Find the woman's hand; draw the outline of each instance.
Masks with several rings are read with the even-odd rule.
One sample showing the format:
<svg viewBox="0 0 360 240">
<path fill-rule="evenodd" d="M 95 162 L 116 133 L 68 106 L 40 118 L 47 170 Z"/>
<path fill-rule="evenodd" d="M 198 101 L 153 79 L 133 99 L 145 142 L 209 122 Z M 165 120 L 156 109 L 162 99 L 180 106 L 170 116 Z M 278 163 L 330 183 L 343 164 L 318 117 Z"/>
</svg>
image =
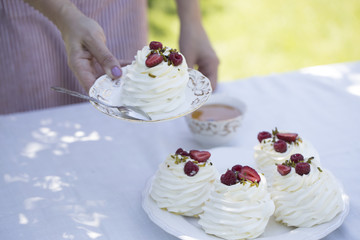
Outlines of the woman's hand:
<svg viewBox="0 0 360 240">
<path fill-rule="evenodd" d="M 103 30 L 96 21 L 86 16 L 80 11 L 76 7 L 70 0 L 24 0 L 40 12 L 56 25 L 60 31 L 65 44 L 68 58 L 68 64 L 78 80 L 87 92 L 99 76 L 105 73 L 113 79 L 120 77 L 122 73 L 119 62 L 112 54 L 106 46 L 106 39 Z"/>
<path fill-rule="evenodd" d="M 69 66 L 79 81 L 87 92 L 93 84 L 97 78 L 105 73 L 114 79 L 120 77 L 122 73 L 119 62 L 112 54 L 106 46 L 106 39 L 103 30 L 97 22 L 81 14 L 71 25 L 67 25 L 61 30 L 67 53 Z"/>
</svg>

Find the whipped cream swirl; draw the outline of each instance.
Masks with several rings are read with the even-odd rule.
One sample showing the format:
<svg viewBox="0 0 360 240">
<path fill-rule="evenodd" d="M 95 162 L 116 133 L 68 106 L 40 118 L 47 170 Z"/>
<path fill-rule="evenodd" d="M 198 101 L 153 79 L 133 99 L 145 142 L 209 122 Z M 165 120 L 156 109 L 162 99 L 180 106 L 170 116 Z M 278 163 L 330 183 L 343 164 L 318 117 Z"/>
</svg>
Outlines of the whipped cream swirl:
<svg viewBox="0 0 360 240">
<path fill-rule="evenodd" d="M 260 173 L 261 180 L 258 186 L 252 186 L 250 182 L 246 182 L 243 184 L 238 183 L 234 185 L 228 186 L 222 183 L 218 178 L 215 182 L 215 188 L 210 195 L 210 199 L 205 204 L 203 208 L 204 212 L 200 216 L 199 223 L 205 231 L 206 233 L 215 235 L 225 239 L 242 239 L 255 238 L 263 233 L 271 215 L 273 214 L 275 208 L 273 202 L 270 197 L 270 194 L 267 190 L 266 178 Z"/>
<path fill-rule="evenodd" d="M 344 208 L 344 202 L 342 198 L 342 188 L 335 178 L 329 171 L 322 169 L 322 173 L 315 165 L 310 164 L 310 173 L 307 175 L 300 175 L 296 173 L 294 168 L 292 168 L 290 173 L 284 176 L 283 176 L 278 173 L 274 175 L 273 184 L 271 190 L 271 195 L 276 207 L 274 215 L 276 220 L 289 226 L 300 227 L 311 227 L 315 225 L 330 221 Z"/>
<path fill-rule="evenodd" d="M 122 79 L 121 98 L 121 102 L 125 105 L 137 106 L 152 116 L 173 111 L 183 104 L 185 100 L 185 89 L 189 79 L 188 67 L 184 56 L 181 64 L 177 66 L 169 65 L 168 62 L 163 61 L 159 64 L 150 68 L 145 65 L 147 57 L 151 51 L 149 47 L 146 45 L 143 49 L 138 51 L 132 64 L 126 67 L 125 73 Z M 165 55 L 169 54 L 170 48 L 166 48 Z"/>
<path fill-rule="evenodd" d="M 210 163 L 210 159 L 205 163 L 199 163 L 199 171 L 193 176 L 187 176 L 184 172 L 184 166 L 186 162 L 176 163 L 170 155 L 159 167 L 152 184 L 150 195 L 156 202 L 159 208 L 165 209 L 171 212 L 187 216 L 192 216 L 197 217 L 202 211 L 202 207 L 205 201 L 209 199 L 210 192 L 213 188 L 213 184 L 218 175 L 216 168 Z"/>
<path fill-rule="evenodd" d="M 254 159 L 257 167 L 260 171 L 264 173 L 269 183 L 272 183 L 272 178 L 277 169 L 275 164 L 282 164 L 285 160 L 289 160 L 291 155 L 298 153 L 302 154 L 306 160 L 311 157 L 315 157 L 312 161 L 313 164 L 319 166 L 320 164 L 320 159 L 317 150 L 313 147 L 311 143 L 303 139 L 299 139 L 295 142 L 287 143 L 287 151 L 283 153 L 276 152 L 274 148 L 274 144 L 271 137 L 267 139 L 265 139 L 260 143 L 254 147 Z"/>
</svg>

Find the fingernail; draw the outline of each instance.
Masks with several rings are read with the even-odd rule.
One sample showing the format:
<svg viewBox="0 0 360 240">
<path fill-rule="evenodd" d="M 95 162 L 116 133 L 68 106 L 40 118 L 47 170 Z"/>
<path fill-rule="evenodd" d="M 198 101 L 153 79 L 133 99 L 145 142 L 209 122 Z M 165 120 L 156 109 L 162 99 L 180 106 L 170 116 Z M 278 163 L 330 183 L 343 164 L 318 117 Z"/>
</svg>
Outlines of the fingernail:
<svg viewBox="0 0 360 240">
<path fill-rule="evenodd" d="M 122 73 L 122 72 L 120 68 L 116 66 L 114 66 L 111 70 L 112 75 L 115 77 L 120 77 Z"/>
</svg>

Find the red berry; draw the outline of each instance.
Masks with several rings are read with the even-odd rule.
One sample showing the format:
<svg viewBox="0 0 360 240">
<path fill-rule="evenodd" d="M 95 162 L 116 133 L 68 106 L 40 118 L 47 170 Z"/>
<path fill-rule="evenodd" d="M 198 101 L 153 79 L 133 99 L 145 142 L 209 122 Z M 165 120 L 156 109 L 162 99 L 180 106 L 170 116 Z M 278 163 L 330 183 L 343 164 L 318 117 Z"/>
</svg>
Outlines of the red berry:
<svg viewBox="0 0 360 240">
<path fill-rule="evenodd" d="M 163 47 L 162 43 L 157 41 L 152 41 L 151 43 L 150 41 L 149 48 L 153 50 L 162 49 Z"/>
<path fill-rule="evenodd" d="M 285 141 L 289 143 L 294 142 L 295 142 L 298 135 L 297 133 L 277 133 L 277 138 Z"/>
<path fill-rule="evenodd" d="M 183 60 L 182 55 L 177 52 L 174 52 L 170 53 L 169 57 L 169 61 L 175 66 L 177 66 L 181 64 Z"/>
<path fill-rule="evenodd" d="M 254 182 L 260 182 L 261 179 L 259 175 L 256 170 L 248 166 L 243 166 L 241 170 L 238 174 L 238 178 L 244 180 L 248 180 Z"/>
<path fill-rule="evenodd" d="M 192 150 L 191 149 L 189 156 L 190 154 L 190 158 L 195 160 L 199 162 L 205 162 L 209 159 L 211 155 L 210 152 L 206 151 Z"/>
<path fill-rule="evenodd" d="M 163 57 L 160 55 L 156 53 L 152 53 L 154 54 L 150 54 L 147 58 L 145 62 L 146 66 L 150 68 L 155 66 L 159 64 L 163 61 Z"/>
<path fill-rule="evenodd" d="M 262 142 L 262 140 L 269 138 L 273 137 L 272 136 L 271 133 L 270 133 L 266 131 L 261 131 L 263 132 L 259 132 L 257 137 L 260 143 Z"/>
<path fill-rule="evenodd" d="M 188 161 L 184 166 L 184 173 L 188 176 L 192 176 L 196 175 L 199 170 L 199 166 L 192 162 L 193 161 Z"/>
<path fill-rule="evenodd" d="M 221 179 L 220 177 L 221 183 L 222 183 L 229 186 L 232 185 L 236 184 L 236 182 L 237 178 L 235 173 L 231 170 L 227 170 L 227 172 L 226 173 L 221 175 Z"/>
<path fill-rule="evenodd" d="M 242 168 L 242 165 L 234 165 L 231 170 L 234 172 L 237 172 L 235 171 L 240 172 Z"/>
<path fill-rule="evenodd" d="M 309 174 L 310 170 L 310 164 L 306 162 L 299 162 L 301 163 L 297 163 L 295 167 L 295 169 L 296 173 L 300 175 Z"/>
<path fill-rule="evenodd" d="M 289 172 L 290 174 L 291 168 L 292 167 L 285 165 L 280 164 L 278 165 L 277 166 L 277 171 L 283 176 L 287 175 Z"/>
<path fill-rule="evenodd" d="M 287 146 L 286 142 L 282 140 L 278 140 L 278 141 L 274 143 L 274 148 L 276 152 L 283 153 L 287 151 Z"/>
<path fill-rule="evenodd" d="M 185 152 L 182 148 L 180 148 L 176 150 L 175 154 L 183 156 L 189 156 L 189 154 L 186 150 Z"/>
<path fill-rule="evenodd" d="M 296 154 L 294 154 L 290 156 L 290 160 L 295 163 L 297 163 L 304 160 L 304 158 L 302 154 L 298 153 Z"/>
</svg>

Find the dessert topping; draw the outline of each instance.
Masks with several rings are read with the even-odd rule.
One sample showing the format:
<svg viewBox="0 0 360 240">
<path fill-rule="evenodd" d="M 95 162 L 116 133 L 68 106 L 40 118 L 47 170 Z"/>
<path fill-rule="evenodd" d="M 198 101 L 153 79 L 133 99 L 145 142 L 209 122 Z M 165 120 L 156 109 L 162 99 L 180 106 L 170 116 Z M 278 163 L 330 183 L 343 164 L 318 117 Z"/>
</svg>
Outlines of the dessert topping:
<svg viewBox="0 0 360 240">
<path fill-rule="evenodd" d="M 248 181 L 251 182 L 251 186 L 255 185 L 257 186 L 261 179 L 259 175 L 256 170 L 248 166 L 244 166 L 237 164 L 239 165 L 234 165 L 231 169 L 231 170 L 228 169 L 226 173 L 221 175 L 220 179 L 222 183 L 229 186 L 238 183 L 244 184 Z"/>
<path fill-rule="evenodd" d="M 261 131 L 263 132 L 259 132 L 257 137 L 260 143 L 262 142 L 262 140 L 269 138 L 273 137 L 272 136 L 271 133 L 270 133 L 266 131 Z"/>
<path fill-rule="evenodd" d="M 255 183 L 259 183 L 261 179 L 259 175 L 256 171 L 256 170 L 248 166 L 243 166 L 240 172 L 238 172 L 238 178 L 245 181 L 247 180 L 251 181 Z"/>
<path fill-rule="evenodd" d="M 290 160 L 295 163 L 297 163 L 304 160 L 304 158 L 302 154 L 298 153 L 294 154 L 290 156 Z"/>
<path fill-rule="evenodd" d="M 280 164 L 278 165 L 277 166 L 277 171 L 283 176 L 284 176 L 290 173 L 291 169 L 291 167 L 286 165 Z"/>
<path fill-rule="evenodd" d="M 289 142 L 287 143 L 295 142 L 298 136 L 298 134 L 296 133 L 277 133 L 276 135 L 278 139 L 285 140 L 283 141 Z"/>
<path fill-rule="evenodd" d="M 150 41 L 149 47 L 150 49 L 155 50 L 162 49 L 163 47 L 162 43 L 157 41 L 152 41 L 151 43 Z"/>
<path fill-rule="evenodd" d="M 280 165 L 277 165 L 277 169 L 280 174 L 284 176 L 285 175 L 286 175 L 290 172 L 292 167 L 295 168 L 295 172 L 300 175 L 309 174 L 310 170 L 311 170 L 310 166 L 311 162 L 314 158 L 315 157 L 310 157 L 307 159 L 304 158 L 302 154 L 296 153 L 298 154 L 295 154 L 291 155 L 290 160 L 286 160 L 285 162 Z M 319 166 L 318 169 L 321 173 L 322 171 L 320 167 Z"/>
<path fill-rule="evenodd" d="M 169 61 L 175 66 L 177 66 L 181 64 L 183 60 L 182 56 L 177 52 L 174 52 L 170 53 L 169 57 Z"/>
<path fill-rule="evenodd" d="M 150 68 L 156 66 L 162 62 L 163 61 L 163 57 L 159 54 L 157 53 L 154 53 L 150 54 L 147 58 L 145 62 L 146 66 Z"/>
<path fill-rule="evenodd" d="M 185 156 L 189 156 L 189 153 L 181 148 L 178 148 L 175 153 L 175 154 Z"/>
<path fill-rule="evenodd" d="M 302 175 L 307 174 L 309 174 L 310 170 L 310 164 L 306 162 L 300 162 L 296 164 L 295 169 L 296 173 L 302 176 Z"/>
<path fill-rule="evenodd" d="M 287 151 L 287 145 L 285 141 L 283 140 L 279 140 L 275 142 L 274 145 L 274 149 L 276 152 L 283 153 Z"/>
<path fill-rule="evenodd" d="M 210 152 L 206 151 L 192 150 L 191 149 L 189 156 L 190 154 L 190 158 L 195 160 L 199 162 L 205 162 L 209 159 L 211 155 Z"/>
<path fill-rule="evenodd" d="M 192 176 L 196 175 L 199 170 L 199 166 L 194 163 L 195 162 L 190 161 L 186 162 L 186 163 L 184 167 L 184 172 L 186 175 L 191 177 Z"/>
<path fill-rule="evenodd" d="M 238 165 L 234 165 L 231 170 L 234 172 L 240 172 L 242 168 L 242 165 L 236 164 Z"/>
<path fill-rule="evenodd" d="M 231 170 L 227 170 L 225 174 L 222 174 L 220 179 L 222 183 L 229 186 L 233 185 L 237 183 L 237 178 L 236 173 Z"/>
</svg>

